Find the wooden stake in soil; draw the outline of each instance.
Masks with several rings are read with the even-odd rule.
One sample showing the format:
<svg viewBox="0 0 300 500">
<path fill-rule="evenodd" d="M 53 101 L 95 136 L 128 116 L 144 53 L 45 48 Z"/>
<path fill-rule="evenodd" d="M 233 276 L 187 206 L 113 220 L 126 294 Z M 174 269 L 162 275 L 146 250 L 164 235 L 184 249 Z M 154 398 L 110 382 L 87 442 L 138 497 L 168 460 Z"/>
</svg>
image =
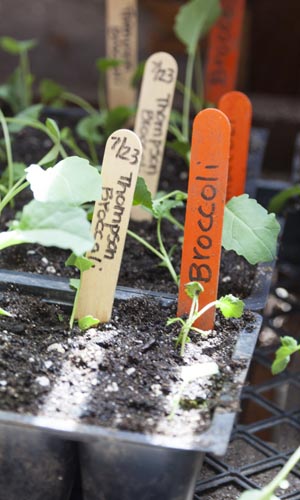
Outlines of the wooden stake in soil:
<svg viewBox="0 0 300 500">
<path fill-rule="evenodd" d="M 227 92 L 235 89 L 239 59 L 242 28 L 245 8 L 245 0 L 221 0 L 222 14 L 213 28 L 210 34 L 208 42 L 207 60 L 205 73 L 204 92 L 206 100 L 212 103 L 217 104 L 221 96 Z"/>
<path fill-rule="evenodd" d="M 95 263 L 94 267 L 82 273 L 82 281 L 79 296 L 76 317 L 80 318 L 90 314 L 102 322 L 106 322 L 110 320 L 114 297 L 125 241 L 135 187 L 138 174 L 142 151 L 141 142 L 135 133 L 128 130 L 122 129 L 111 134 L 107 141 L 103 160 L 102 173 L 102 197 L 95 205 L 92 223 L 92 229 L 95 240 L 94 249 L 86 256 Z"/>
<path fill-rule="evenodd" d="M 170 54 L 163 52 L 159 52 L 150 56 L 147 61 L 145 67 L 135 123 L 134 130 L 141 140 L 143 147 L 143 153 L 140 170 L 140 175 L 144 178 L 148 188 L 153 197 L 156 194 L 160 176 L 170 114 L 172 107 L 178 69 L 176 61 Z M 134 207 L 131 216 L 133 220 L 152 220 L 152 215 L 139 207 Z"/>
<path fill-rule="evenodd" d="M 192 138 L 191 158 L 183 245 L 177 315 L 181 316 L 189 312 L 192 300 L 185 294 L 185 284 L 192 281 L 198 281 L 203 285 L 204 291 L 199 297 L 201 308 L 217 298 L 222 238 L 222 232 L 228 170 L 230 139 L 230 124 L 228 119 L 221 111 L 214 109 L 207 109 L 199 113 L 194 120 Z M 211 309 L 196 322 L 195 326 L 205 330 L 211 330 L 214 325 L 214 309 Z"/>
<path fill-rule="evenodd" d="M 231 133 L 230 154 L 228 175 L 227 192 L 226 201 L 230 200 L 233 196 L 238 196 L 244 193 L 247 173 L 247 165 L 252 115 L 252 106 L 248 97 L 241 92 L 233 91 L 222 96 L 219 102 L 218 108 L 228 117 L 231 125 Z"/>
<path fill-rule="evenodd" d="M 107 95 L 108 107 L 111 109 L 118 106 L 131 106 L 135 105 L 136 99 L 136 92 L 131 83 L 132 78 L 137 66 L 138 59 L 137 52 L 138 26 L 138 13 L 137 0 L 106 0 L 106 57 L 110 59 L 116 59 L 124 62 L 123 63 L 107 71 Z"/>
</svg>

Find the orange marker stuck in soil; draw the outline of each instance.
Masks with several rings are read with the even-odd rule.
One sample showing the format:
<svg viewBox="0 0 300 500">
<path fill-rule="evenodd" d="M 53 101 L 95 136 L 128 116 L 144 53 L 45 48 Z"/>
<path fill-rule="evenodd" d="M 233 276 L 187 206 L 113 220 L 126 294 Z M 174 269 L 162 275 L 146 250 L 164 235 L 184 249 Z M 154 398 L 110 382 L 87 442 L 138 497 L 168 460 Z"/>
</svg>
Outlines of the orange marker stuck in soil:
<svg viewBox="0 0 300 500">
<path fill-rule="evenodd" d="M 209 102 L 217 104 L 222 95 L 230 91 L 235 89 L 240 52 L 240 48 L 242 29 L 245 7 L 245 0 L 221 0 L 222 14 L 213 28 L 210 34 L 208 42 L 207 63 L 206 62 L 204 89 L 205 99 Z"/>
<path fill-rule="evenodd" d="M 244 193 L 247 173 L 247 166 L 249 145 L 252 114 L 252 106 L 248 97 L 241 92 L 233 91 L 222 96 L 219 102 L 218 108 L 228 117 L 231 125 L 231 135 L 230 154 L 228 175 L 227 192 L 226 201 L 230 200 L 233 196 L 238 196 Z"/>
<path fill-rule="evenodd" d="M 207 109 L 198 113 L 194 121 L 192 139 L 191 158 L 184 234 L 178 303 L 178 317 L 188 313 L 191 305 L 191 299 L 185 294 L 185 284 L 192 281 L 198 281 L 203 285 L 204 290 L 199 299 L 201 308 L 217 298 L 222 236 L 223 221 L 227 182 L 230 141 L 230 124 L 228 119 L 221 111 L 214 109 Z M 212 308 L 196 322 L 195 326 L 205 330 L 213 329 L 215 312 Z"/>
</svg>

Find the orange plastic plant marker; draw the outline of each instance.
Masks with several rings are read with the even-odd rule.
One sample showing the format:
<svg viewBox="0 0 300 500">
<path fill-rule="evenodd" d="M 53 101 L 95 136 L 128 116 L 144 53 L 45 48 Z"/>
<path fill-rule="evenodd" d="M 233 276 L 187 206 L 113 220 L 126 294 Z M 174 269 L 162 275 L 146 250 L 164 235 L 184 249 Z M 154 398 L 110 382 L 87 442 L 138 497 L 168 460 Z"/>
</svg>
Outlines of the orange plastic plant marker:
<svg viewBox="0 0 300 500">
<path fill-rule="evenodd" d="M 192 138 L 191 158 L 183 245 L 177 315 L 181 316 L 190 312 L 191 300 L 185 292 L 185 284 L 192 281 L 198 281 L 203 285 L 204 290 L 199 299 L 201 308 L 217 298 L 218 285 L 222 238 L 222 231 L 227 182 L 230 141 L 230 124 L 228 118 L 220 111 L 216 109 L 207 109 L 199 113 L 194 120 Z M 194 325 L 205 330 L 213 329 L 215 309 L 209 309 Z"/>
<path fill-rule="evenodd" d="M 219 102 L 218 108 L 228 117 L 231 125 L 231 135 L 230 154 L 228 175 L 227 192 L 226 201 L 230 200 L 233 196 L 238 196 L 244 193 L 247 173 L 247 165 L 249 145 L 252 114 L 252 106 L 248 97 L 241 92 L 233 91 L 222 96 Z"/>
<path fill-rule="evenodd" d="M 217 104 L 221 96 L 227 92 L 235 89 L 240 50 L 240 45 L 243 19 L 245 8 L 245 0 L 221 0 L 222 14 L 213 28 L 210 34 L 208 42 L 207 60 L 205 73 L 204 92 L 206 101 Z"/>
</svg>

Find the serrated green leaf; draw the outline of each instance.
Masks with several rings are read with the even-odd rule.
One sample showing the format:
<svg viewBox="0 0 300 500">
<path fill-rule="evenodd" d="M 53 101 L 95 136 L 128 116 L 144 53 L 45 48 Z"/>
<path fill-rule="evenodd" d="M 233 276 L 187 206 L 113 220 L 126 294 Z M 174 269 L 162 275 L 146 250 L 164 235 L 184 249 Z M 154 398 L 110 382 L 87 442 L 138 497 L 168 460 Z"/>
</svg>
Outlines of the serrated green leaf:
<svg viewBox="0 0 300 500">
<path fill-rule="evenodd" d="M 19 221 L 15 221 L 11 231 L 0 233 L 0 250 L 10 246 L 25 243 L 37 243 L 46 246 L 53 246 L 65 249 L 70 249 L 77 255 L 82 255 L 86 252 L 92 249 L 94 242 L 91 234 L 89 221 L 87 221 L 85 211 L 78 207 L 71 207 L 62 203 L 44 203 L 34 200 L 24 207 Z"/>
<path fill-rule="evenodd" d="M 196 281 L 194 282 L 190 282 L 186 284 L 185 285 L 185 293 L 192 299 L 196 296 L 197 296 L 204 291 L 204 289 L 201 283 Z"/>
<path fill-rule="evenodd" d="M 97 319 L 90 315 L 86 315 L 88 316 L 83 317 L 78 320 L 78 325 L 81 330 L 86 330 L 90 328 L 99 324 L 101 322 Z"/>
<path fill-rule="evenodd" d="M 150 192 L 147 187 L 147 186 L 143 177 L 138 177 L 135 189 L 133 201 L 133 205 L 142 205 L 150 210 L 152 210 L 152 197 Z"/>
<path fill-rule="evenodd" d="M 194 53 L 196 49 L 199 39 L 205 35 L 221 13 L 220 3 L 219 0 L 192 0 L 183 5 L 176 16 L 174 30 L 177 37 L 185 44 L 186 48 L 189 53 Z"/>
<path fill-rule="evenodd" d="M 0 307 L 0 315 L 10 317 L 12 317 L 12 315 L 7 311 Z"/>
<path fill-rule="evenodd" d="M 101 195 L 101 177 L 96 168 L 90 165 L 88 160 L 75 156 L 62 160 L 53 167 L 44 170 L 38 165 L 32 165 L 26 169 L 27 177 L 36 200 L 43 202 L 61 202 L 72 205 L 79 205 L 100 199 Z"/>
<path fill-rule="evenodd" d="M 276 256 L 277 239 L 280 230 L 280 226 L 274 214 L 270 214 L 261 206 L 254 199 L 250 199 L 246 193 L 242 195 L 232 198 L 225 206 L 222 240 L 223 247 L 227 250 L 234 250 L 237 254 L 241 255 L 248 260 L 251 264 L 255 264 L 259 262 L 268 262 L 273 260 Z"/>
<path fill-rule="evenodd" d="M 294 197 L 299 196 L 300 196 L 300 185 L 298 184 L 299 185 L 292 186 L 282 191 L 273 197 L 272 198 L 269 204 L 268 209 L 270 212 L 273 212 L 277 214 L 281 213 L 284 209 L 287 202 Z"/>
<path fill-rule="evenodd" d="M 19 41 L 11 37 L 7 36 L 4 36 L 0 38 L 0 47 L 5 51 L 11 54 L 15 55 L 19 55 L 24 52 L 33 49 L 36 45 L 37 47 L 37 41 L 33 39 L 21 41 Z"/>
<path fill-rule="evenodd" d="M 82 272 L 87 270 L 93 267 L 94 263 L 86 257 L 84 256 L 79 256 L 72 253 L 68 258 L 65 263 L 66 266 L 73 266 L 77 268 L 78 270 Z"/>
<path fill-rule="evenodd" d="M 227 294 L 229 295 L 224 296 L 217 300 L 216 307 L 221 310 L 222 313 L 225 318 L 239 318 L 242 316 L 244 309 L 244 302 L 231 294 Z"/>
<path fill-rule="evenodd" d="M 38 120 L 40 114 L 42 110 L 43 106 L 42 104 L 38 104 L 30 106 L 17 114 L 16 114 L 14 118 L 18 120 L 31 121 Z M 8 128 L 11 133 L 17 133 L 27 126 L 27 124 L 26 123 L 22 124 L 17 123 L 12 121 L 12 122 L 8 124 Z"/>
<path fill-rule="evenodd" d="M 87 141 L 91 141 L 96 144 L 102 144 L 104 141 L 103 127 L 104 127 L 106 123 L 107 111 L 103 111 L 100 113 L 90 115 L 81 119 L 77 124 L 76 131 L 79 137 Z"/>
</svg>

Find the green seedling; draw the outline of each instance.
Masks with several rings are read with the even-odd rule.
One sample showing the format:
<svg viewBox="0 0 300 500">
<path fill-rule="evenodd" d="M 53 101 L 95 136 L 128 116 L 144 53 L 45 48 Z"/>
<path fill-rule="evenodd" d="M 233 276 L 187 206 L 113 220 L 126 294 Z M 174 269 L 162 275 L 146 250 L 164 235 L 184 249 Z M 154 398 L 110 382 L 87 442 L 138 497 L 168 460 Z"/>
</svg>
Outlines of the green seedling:
<svg viewBox="0 0 300 500">
<path fill-rule="evenodd" d="M 183 93 L 183 107 L 181 115 L 178 113 L 172 113 L 169 129 L 176 139 L 168 145 L 184 158 L 187 163 L 189 163 L 190 135 L 190 114 L 191 104 L 193 104 L 197 112 L 204 108 L 202 67 L 199 42 L 207 33 L 219 16 L 221 12 L 220 0 L 212 0 L 208 3 L 207 0 L 190 0 L 180 8 L 175 20 L 174 29 L 175 34 L 180 41 L 184 44 L 187 54 L 187 60 L 185 78 L 185 84 L 177 82 L 177 89 Z M 193 92 L 193 79 L 195 76 L 196 90 Z"/>
<path fill-rule="evenodd" d="M 158 245 L 158 250 L 145 239 L 131 230 L 126 231 L 129 235 L 144 246 L 156 256 L 160 261 L 160 265 L 167 268 L 173 280 L 177 285 L 179 279 L 172 262 L 172 255 L 175 249 L 174 245 L 168 252 L 165 246 L 162 233 L 162 221 L 166 220 L 176 226 L 181 230 L 183 230 L 183 226 L 171 213 L 172 209 L 184 206 L 183 202 L 186 200 L 187 196 L 186 194 L 178 190 L 165 194 L 158 193 L 156 198 L 152 200 L 151 195 L 147 188 L 143 179 L 139 178 L 136 189 L 133 204 L 137 205 L 142 203 L 146 210 L 150 211 L 156 221 L 156 230 Z"/>
<path fill-rule="evenodd" d="M 70 157 L 61 161 L 56 165 L 45 170 L 38 165 L 32 165 L 26 169 L 26 181 L 30 186 L 34 199 L 24 207 L 18 219 L 12 222 L 8 231 L 0 233 L 0 250 L 14 245 L 26 243 L 36 243 L 46 246 L 54 246 L 65 249 L 70 249 L 73 253 L 68 263 L 74 265 L 81 271 L 86 269 L 92 265 L 83 255 L 93 247 L 94 241 L 91 235 L 91 229 L 85 211 L 81 206 L 89 202 L 95 201 L 101 198 L 101 177 L 97 170 L 89 164 L 87 160 L 76 157 Z M 91 324 L 91 318 L 82 318 L 82 325 Z M 76 306 L 76 296 L 70 322 L 73 326 L 74 312 Z M 72 282 L 73 286 L 81 286 Z"/>
<path fill-rule="evenodd" d="M 285 370 L 290 361 L 290 357 L 295 353 L 300 351 L 300 346 L 294 338 L 289 336 L 285 336 L 280 338 L 281 343 L 281 347 L 278 348 L 276 352 L 275 359 L 272 364 L 271 370 L 273 375 L 278 374 Z"/>
<path fill-rule="evenodd" d="M 232 198 L 225 206 L 222 241 L 223 247 L 227 250 L 234 250 L 237 254 L 242 256 L 251 264 L 271 261 L 276 257 L 277 239 L 280 230 L 280 226 L 274 214 L 270 214 L 255 200 L 245 194 Z M 157 198 L 153 199 L 143 179 L 139 178 L 134 198 L 134 205 L 140 204 L 153 215 L 157 222 L 157 232 L 158 248 L 153 247 L 144 238 L 128 229 L 128 234 L 135 239 L 153 253 L 169 271 L 174 282 L 178 284 L 178 279 L 172 260 L 172 255 L 174 251 L 174 247 L 167 251 L 163 240 L 161 225 L 164 219 L 182 231 L 185 227 L 170 213 L 174 209 L 183 207 L 187 197 L 186 193 L 177 190 L 167 194 L 158 193 Z"/>
<path fill-rule="evenodd" d="M 12 315 L 7 311 L 0 307 L 0 315 L 10 317 L 12 317 Z"/>
<path fill-rule="evenodd" d="M 180 355 L 183 357 L 186 343 L 189 342 L 189 332 L 195 332 L 205 337 L 210 333 L 193 326 L 198 319 L 205 314 L 205 312 L 214 307 L 220 310 L 225 318 L 239 318 L 242 316 L 244 309 L 244 302 L 230 294 L 213 301 L 199 310 L 199 296 L 204 290 L 203 286 L 198 282 L 190 282 L 185 285 L 185 290 L 187 294 L 192 300 L 191 306 L 188 317 L 187 319 L 179 318 L 170 318 L 166 324 L 169 325 L 179 322 L 182 326 L 175 344 L 180 346 Z"/>
<path fill-rule="evenodd" d="M 296 185 L 290 187 L 282 191 L 273 197 L 270 202 L 268 207 L 269 211 L 274 212 L 277 214 L 279 214 L 283 212 L 289 202 L 300 197 L 300 185 L 296 183 Z"/>
<path fill-rule="evenodd" d="M 9 79 L 8 82 L 0 86 L 0 98 L 8 103 L 14 114 L 15 114 L 29 107 L 32 103 L 32 86 L 34 79 L 33 75 L 31 73 L 28 52 L 34 48 L 37 44 L 36 40 L 29 40 L 19 41 L 13 38 L 6 36 L 0 38 L 0 48 L 8 53 L 19 57 L 19 64 Z"/>
</svg>

